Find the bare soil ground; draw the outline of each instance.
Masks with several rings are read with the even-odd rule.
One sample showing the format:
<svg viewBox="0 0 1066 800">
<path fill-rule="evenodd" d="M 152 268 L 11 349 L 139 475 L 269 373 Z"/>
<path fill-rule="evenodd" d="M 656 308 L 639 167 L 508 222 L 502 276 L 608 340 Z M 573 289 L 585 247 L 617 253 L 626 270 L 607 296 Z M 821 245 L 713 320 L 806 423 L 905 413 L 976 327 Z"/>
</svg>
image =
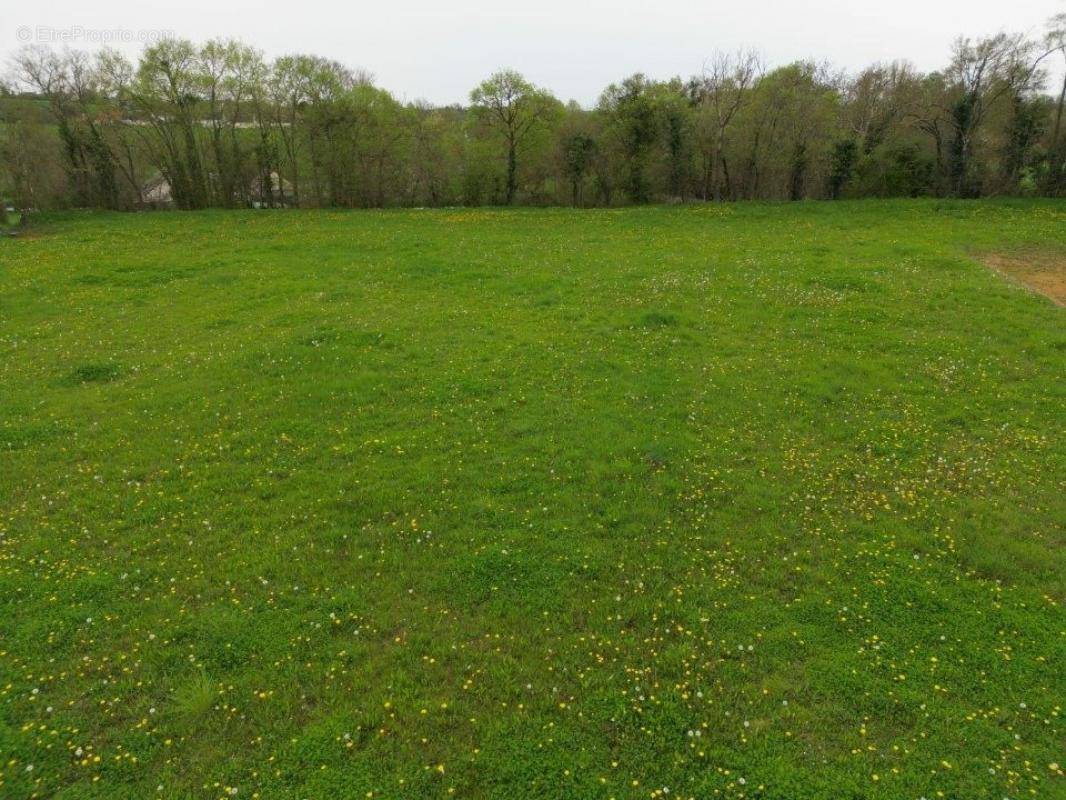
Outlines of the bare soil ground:
<svg viewBox="0 0 1066 800">
<path fill-rule="evenodd" d="M 1013 254 L 992 253 L 981 255 L 981 260 L 991 268 L 1013 282 L 1018 283 L 1049 298 L 1058 306 L 1066 307 L 1066 255 L 1060 254 L 1037 253 Z"/>
</svg>

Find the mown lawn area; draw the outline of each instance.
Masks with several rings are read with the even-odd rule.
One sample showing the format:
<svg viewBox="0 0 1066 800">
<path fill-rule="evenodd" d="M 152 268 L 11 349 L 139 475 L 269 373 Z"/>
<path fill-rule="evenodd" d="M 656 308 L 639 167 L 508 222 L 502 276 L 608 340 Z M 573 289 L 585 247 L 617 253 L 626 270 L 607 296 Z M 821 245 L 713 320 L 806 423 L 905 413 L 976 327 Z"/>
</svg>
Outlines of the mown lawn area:
<svg viewBox="0 0 1066 800">
<path fill-rule="evenodd" d="M 0 798 L 84 798 L 825 798 L 1066 798 L 1066 557 L 1066 311 L 985 267 L 979 257 L 1066 257 L 1066 201 L 868 202 L 683 206 L 609 210 L 293 211 L 58 215 L 0 246 Z"/>
</svg>

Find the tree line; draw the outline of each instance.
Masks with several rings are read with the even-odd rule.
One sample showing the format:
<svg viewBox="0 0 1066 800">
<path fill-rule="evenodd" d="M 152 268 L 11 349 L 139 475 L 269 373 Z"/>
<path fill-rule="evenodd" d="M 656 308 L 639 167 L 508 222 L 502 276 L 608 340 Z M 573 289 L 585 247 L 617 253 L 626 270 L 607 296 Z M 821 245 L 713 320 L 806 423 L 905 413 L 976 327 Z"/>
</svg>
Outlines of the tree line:
<svg viewBox="0 0 1066 800">
<path fill-rule="evenodd" d="M 923 74 L 904 62 L 877 64 L 851 75 L 809 60 L 769 69 L 756 52 L 717 53 L 697 76 L 659 81 L 638 73 L 605 88 L 594 108 L 565 103 L 512 70 L 499 71 L 474 88 L 465 107 L 400 102 L 365 73 L 314 55 L 287 55 L 268 62 L 260 51 L 238 41 L 165 40 L 147 47 L 135 63 L 116 51 L 87 52 L 30 46 L 18 52 L 0 92 L 0 191 L 21 208 L 83 207 L 126 209 L 163 205 L 185 209 L 256 206 L 356 207 L 545 204 L 604 205 L 673 201 L 786 200 L 903 196 L 1066 195 L 1065 85 L 1048 87 L 1049 67 L 1066 64 L 1066 13 L 1052 19 L 1043 38 L 1006 33 L 955 42 L 944 69 Z"/>
</svg>

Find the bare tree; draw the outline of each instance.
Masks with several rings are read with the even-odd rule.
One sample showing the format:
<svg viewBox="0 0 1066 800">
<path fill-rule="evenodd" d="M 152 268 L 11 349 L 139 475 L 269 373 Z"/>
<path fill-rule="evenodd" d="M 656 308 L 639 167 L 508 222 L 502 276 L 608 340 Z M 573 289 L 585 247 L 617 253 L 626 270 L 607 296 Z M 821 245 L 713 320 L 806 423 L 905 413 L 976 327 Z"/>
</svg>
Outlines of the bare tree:
<svg viewBox="0 0 1066 800">
<path fill-rule="evenodd" d="M 763 71 L 761 58 L 757 52 L 748 50 L 730 54 L 719 52 L 714 55 L 705 66 L 702 75 L 689 83 L 689 92 L 694 102 L 710 115 L 710 146 L 705 148 L 703 164 L 703 199 L 722 200 L 723 186 L 727 195 L 731 194 L 730 179 L 725 154 L 727 131 Z"/>
<path fill-rule="evenodd" d="M 845 123 L 865 154 L 873 152 L 887 137 L 892 128 L 903 118 L 907 110 L 904 98 L 912 92 L 917 80 L 916 72 L 909 63 L 896 61 L 889 64 L 875 64 L 862 71 L 852 80 L 845 82 L 843 89 L 843 111 Z"/>
<path fill-rule="evenodd" d="M 998 99 L 1010 94 L 1019 94 L 1039 88 L 1043 82 L 1038 64 L 1054 50 L 1037 51 L 1037 46 L 1019 34 L 1000 33 L 974 41 L 964 38 L 957 40 L 953 49 L 953 58 L 947 74 L 951 86 L 949 116 L 952 134 L 949 164 L 951 184 L 954 193 L 964 196 L 975 194 L 971 169 L 975 139 L 990 109 Z"/>
<path fill-rule="evenodd" d="M 1056 193 L 1061 191 L 1066 181 L 1066 148 L 1061 141 L 1063 126 L 1064 105 L 1066 105 L 1066 70 L 1064 68 L 1063 81 L 1056 103 L 1053 127 L 1049 145 L 1049 184 Z M 1066 69 L 1066 11 L 1053 17 L 1048 21 L 1048 32 L 1044 40 L 1050 53 L 1058 52 L 1063 58 L 1063 65 Z"/>
</svg>

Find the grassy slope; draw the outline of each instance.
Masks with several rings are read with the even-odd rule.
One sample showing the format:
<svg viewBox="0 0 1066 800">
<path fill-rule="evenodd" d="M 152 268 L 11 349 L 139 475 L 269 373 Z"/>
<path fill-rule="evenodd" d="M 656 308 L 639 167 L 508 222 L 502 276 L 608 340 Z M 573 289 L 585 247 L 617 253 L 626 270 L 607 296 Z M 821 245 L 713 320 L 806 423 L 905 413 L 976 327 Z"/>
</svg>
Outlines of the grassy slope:
<svg viewBox="0 0 1066 800">
<path fill-rule="evenodd" d="M 280 212 L 58 217 L 41 236 L 0 243 L 0 797 L 252 797 L 652 797 L 668 788 L 671 797 L 980 798 L 1064 797 L 1061 707 L 1066 688 L 1063 446 L 1066 317 L 1045 300 L 1005 283 L 965 255 L 981 249 L 1066 248 L 1066 204 L 867 202 L 588 211 Z"/>
</svg>

